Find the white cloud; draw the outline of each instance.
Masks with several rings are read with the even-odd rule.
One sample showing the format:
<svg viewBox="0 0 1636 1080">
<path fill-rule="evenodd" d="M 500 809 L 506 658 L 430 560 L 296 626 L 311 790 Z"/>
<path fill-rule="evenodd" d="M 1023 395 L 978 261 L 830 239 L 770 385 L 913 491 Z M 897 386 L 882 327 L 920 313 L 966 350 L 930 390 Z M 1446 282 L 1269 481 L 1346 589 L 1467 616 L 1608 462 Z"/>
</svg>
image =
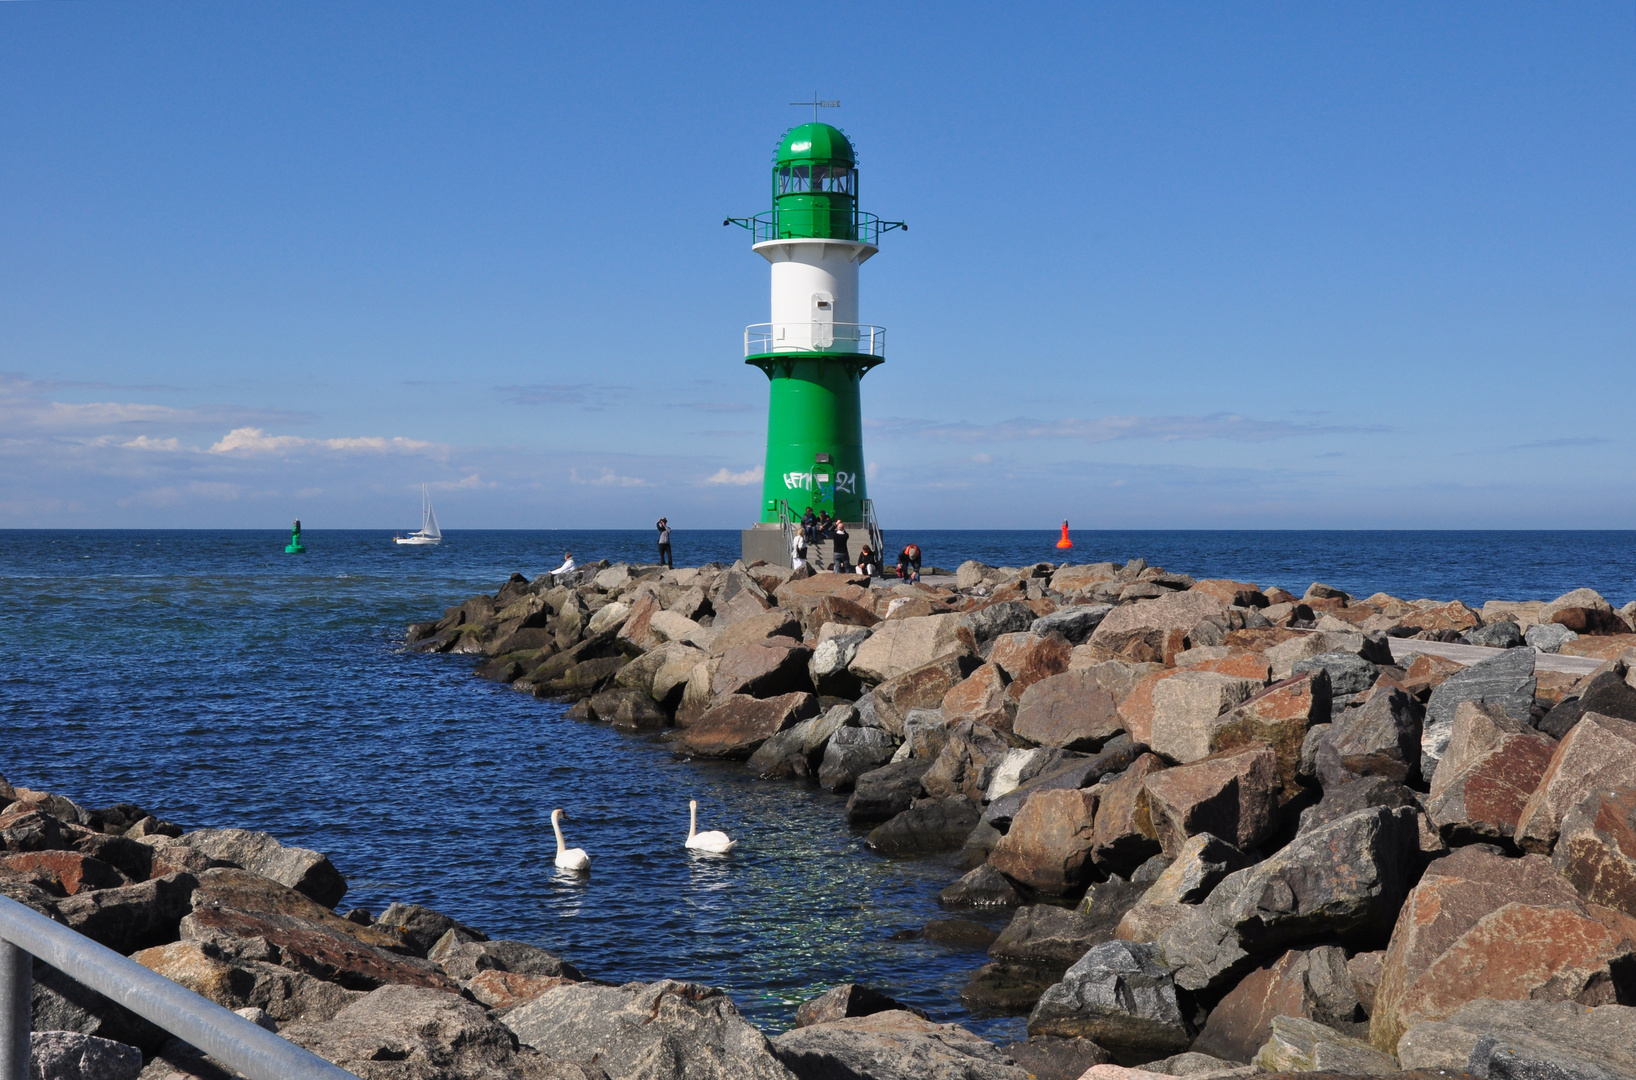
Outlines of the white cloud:
<svg viewBox="0 0 1636 1080">
<path fill-rule="evenodd" d="M 764 475 L 764 467 L 758 466 L 752 469 L 740 472 L 732 472 L 725 467 L 705 479 L 704 483 L 710 484 L 740 486 L 748 486 L 760 483 Z"/>
<path fill-rule="evenodd" d="M 121 444 L 122 448 L 148 451 L 169 452 L 176 452 L 182 449 L 178 439 L 174 437 L 163 439 L 152 438 L 143 435 Z"/>
<path fill-rule="evenodd" d="M 241 455 L 262 454 L 283 454 L 300 450 L 328 450 L 342 452 L 413 453 L 430 450 L 441 451 L 441 447 L 429 442 L 404 438 L 365 437 L 314 439 L 286 435 L 282 436 L 269 435 L 260 428 L 244 427 L 234 429 L 210 447 L 210 452 L 220 454 L 236 453 Z"/>
<path fill-rule="evenodd" d="M 570 471 L 570 482 L 580 485 L 631 487 L 644 487 L 649 486 L 647 480 L 641 478 L 617 475 L 613 470 L 604 468 L 600 476 L 588 479 L 581 478 L 576 468 Z"/>
<path fill-rule="evenodd" d="M 485 488 L 493 488 L 498 486 L 495 482 L 484 483 L 479 474 L 474 473 L 464 478 L 454 481 L 437 481 L 429 483 L 428 487 L 434 490 L 446 491 L 459 490 L 471 490 Z"/>
</svg>

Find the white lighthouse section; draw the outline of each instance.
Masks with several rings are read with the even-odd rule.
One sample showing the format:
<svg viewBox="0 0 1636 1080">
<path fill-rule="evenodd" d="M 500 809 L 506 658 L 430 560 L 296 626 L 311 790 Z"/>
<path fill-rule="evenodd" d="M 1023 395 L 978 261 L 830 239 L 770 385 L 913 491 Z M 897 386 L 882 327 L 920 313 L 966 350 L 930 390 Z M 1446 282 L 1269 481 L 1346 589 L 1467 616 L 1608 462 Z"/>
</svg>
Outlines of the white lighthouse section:
<svg viewBox="0 0 1636 1080">
<path fill-rule="evenodd" d="M 873 245 L 855 241 L 810 238 L 790 239 L 761 242 L 753 247 L 771 263 L 771 351 L 832 350 L 855 351 L 858 340 L 858 267 L 879 250 Z"/>
</svg>

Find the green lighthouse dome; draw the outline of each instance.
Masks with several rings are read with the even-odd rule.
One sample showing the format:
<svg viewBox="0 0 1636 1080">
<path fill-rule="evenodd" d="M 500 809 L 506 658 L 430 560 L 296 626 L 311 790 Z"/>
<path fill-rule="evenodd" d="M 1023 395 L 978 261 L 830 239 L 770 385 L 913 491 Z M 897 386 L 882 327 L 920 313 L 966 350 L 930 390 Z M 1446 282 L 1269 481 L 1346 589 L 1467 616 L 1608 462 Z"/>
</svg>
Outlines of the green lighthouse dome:
<svg viewBox="0 0 1636 1080">
<path fill-rule="evenodd" d="M 829 124 L 814 122 L 796 126 L 786 133 L 780 141 L 775 154 L 775 162 L 780 165 L 798 163 L 825 162 L 855 165 L 856 159 L 854 148 L 844 133 Z"/>
</svg>

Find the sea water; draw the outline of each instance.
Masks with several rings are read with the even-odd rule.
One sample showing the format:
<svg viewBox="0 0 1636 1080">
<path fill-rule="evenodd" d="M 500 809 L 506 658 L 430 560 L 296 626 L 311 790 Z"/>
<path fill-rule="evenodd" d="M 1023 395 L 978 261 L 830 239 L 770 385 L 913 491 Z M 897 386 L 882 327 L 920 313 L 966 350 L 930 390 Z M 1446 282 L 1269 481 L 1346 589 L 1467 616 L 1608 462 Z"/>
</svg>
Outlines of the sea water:
<svg viewBox="0 0 1636 1080">
<path fill-rule="evenodd" d="M 844 799 L 798 783 L 756 780 L 742 765 L 676 761 L 665 743 L 566 718 L 565 708 L 471 676 L 476 658 L 405 653 L 402 630 L 477 592 L 493 592 L 514 569 L 534 577 L 572 550 L 578 560 L 652 561 L 652 532 L 447 532 L 441 547 L 397 547 L 386 532 L 306 531 L 306 556 L 284 555 L 287 533 L 251 531 L 0 531 L 0 773 L 15 784 L 60 793 L 93 807 L 127 800 L 185 827 L 246 827 L 328 853 L 351 884 L 342 906 L 381 910 L 393 900 L 425 904 L 492 935 L 540 943 L 605 981 L 683 978 L 722 987 L 766 1031 L 788 1027 L 796 1004 L 839 982 L 863 981 L 930 1013 L 1000 1039 L 1021 1036 L 1021 1019 L 969 1015 L 958 990 L 985 956 L 917 940 L 913 931 L 941 916 L 934 895 L 960 872 L 948 857 L 894 862 L 872 855 L 844 821 Z M 1316 579 L 1362 596 L 1380 589 L 1410 599 L 1550 598 L 1576 586 L 1594 586 L 1618 606 L 1636 595 L 1636 533 L 1301 533 L 1227 532 L 1077 533 L 1073 552 L 1055 550 L 1055 531 L 888 533 L 888 550 L 916 541 L 929 568 L 976 558 L 994 565 L 1141 558 L 1175 571 L 1302 589 Z M 736 557 L 736 532 L 675 532 L 675 555 L 682 565 Z M 569 843 L 589 850 L 594 868 L 584 879 L 556 872 L 549 813 L 565 808 Z M 740 843 L 725 859 L 685 852 L 688 798 L 700 801 L 700 828 L 725 830 Z"/>
</svg>

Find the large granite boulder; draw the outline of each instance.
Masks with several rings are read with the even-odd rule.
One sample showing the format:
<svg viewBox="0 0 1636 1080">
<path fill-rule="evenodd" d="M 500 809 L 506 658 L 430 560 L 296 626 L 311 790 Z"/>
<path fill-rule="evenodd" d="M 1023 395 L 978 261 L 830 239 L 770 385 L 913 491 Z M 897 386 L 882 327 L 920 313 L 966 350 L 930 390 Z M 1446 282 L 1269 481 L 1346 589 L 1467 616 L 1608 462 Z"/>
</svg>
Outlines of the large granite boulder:
<svg viewBox="0 0 1636 1080">
<path fill-rule="evenodd" d="M 1613 908 L 1636 918 L 1636 785 L 1595 791 L 1566 815 L 1552 857 L 1554 866 L 1588 902 Z"/>
<path fill-rule="evenodd" d="M 1292 677 L 1308 672 L 1323 670 L 1328 676 L 1333 697 L 1338 700 L 1348 698 L 1370 688 L 1379 676 L 1380 670 L 1376 664 L 1358 654 L 1348 651 L 1326 651 L 1298 661 L 1291 668 Z"/>
<path fill-rule="evenodd" d="M 29 1075 L 44 1080 L 137 1080 L 143 1069 L 143 1054 L 138 1048 L 114 1041 L 69 1031 L 33 1031 L 29 1037 Z"/>
<path fill-rule="evenodd" d="M 1507 858 L 1484 846 L 1464 847 L 1433 863 L 1403 905 L 1385 959 L 1371 1017 L 1371 1040 L 1378 1049 L 1394 1053 L 1404 1032 L 1421 1021 L 1444 1019 L 1466 1004 L 1480 998 L 1578 1001 L 1586 1006 L 1612 1003 L 1635 990 L 1630 977 L 1636 961 L 1636 920 L 1606 908 L 1585 905 L 1544 856 Z"/>
<path fill-rule="evenodd" d="M 745 695 L 762 699 L 809 691 L 813 688 L 807 668 L 812 652 L 794 640 L 778 638 L 761 643 L 734 646 L 722 654 L 713 676 L 712 691 L 718 699 L 731 695 Z"/>
<path fill-rule="evenodd" d="M 1243 703 L 1263 688 L 1262 680 L 1237 677 L 1216 672 L 1186 670 L 1157 684 L 1153 690 L 1153 717 L 1148 744 L 1153 751 L 1174 762 L 1184 763 L 1196 761 L 1210 754 L 1210 735 L 1217 717 Z"/>
<path fill-rule="evenodd" d="M 871 825 L 888 820 L 908 809 L 922 793 L 921 779 L 932 763 L 927 759 L 908 759 L 887 764 L 858 776 L 846 809 L 848 823 L 854 826 Z"/>
<path fill-rule="evenodd" d="M 959 795 L 974 803 L 981 802 L 997 770 L 1006 758 L 1011 747 L 1004 737 L 986 726 L 965 720 L 949 725 L 943 747 L 922 779 L 922 786 L 929 796 L 937 798 Z"/>
<path fill-rule="evenodd" d="M 1118 939 L 1145 942 L 1156 941 L 1162 933 L 1186 917 L 1188 906 L 1195 906 L 1205 900 L 1218 884 L 1230 874 L 1251 865 L 1251 859 L 1229 843 L 1207 833 L 1189 837 L 1171 862 L 1148 887 L 1139 900 L 1122 918 L 1115 935 Z"/>
<path fill-rule="evenodd" d="M 1017 788 L 992 800 L 985 813 L 985 820 L 1001 829 L 1006 828 L 1017 811 L 1035 791 L 1056 788 L 1081 788 L 1097 783 L 1102 777 L 1122 772 L 1147 751 L 1145 745 L 1137 743 L 1127 735 L 1117 735 L 1094 756 L 1069 758 L 1027 780 Z"/>
<path fill-rule="evenodd" d="M 482 932 L 460 923 L 448 916 L 422 905 L 393 903 L 373 923 L 374 928 L 395 935 L 405 947 L 416 955 L 425 957 L 443 937 L 453 931 L 472 941 L 483 941 L 487 938 Z"/>
<path fill-rule="evenodd" d="M 799 758 L 808 772 L 812 771 L 826 752 L 831 739 L 844 728 L 854 726 L 858 718 L 856 706 L 838 703 L 820 715 L 801 721 L 769 738 L 748 760 L 749 767 L 762 776 L 788 775 L 788 771 L 781 768 L 793 758 Z"/>
<path fill-rule="evenodd" d="M 1516 831 L 1516 842 L 1525 850 L 1548 853 L 1556 841 L 1564 817 L 1595 790 L 1627 783 L 1636 775 L 1636 723 L 1589 712 L 1574 726 L 1557 746 L 1541 780 L 1521 812 Z"/>
<path fill-rule="evenodd" d="M 865 727 L 846 727 L 835 731 L 829 740 L 818 773 L 819 784 L 824 788 L 842 794 L 852 791 L 859 777 L 882 767 L 892 760 L 898 745 L 897 740 L 881 728 Z"/>
<path fill-rule="evenodd" d="M 1307 1018 L 1281 1015 L 1273 1018 L 1269 1026 L 1268 1040 L 1254 1058 L 1254 1064 L 1270 1073 L 1318 1073 L 1350 1076 L 1391 1075 L 1399 1072 L 1396 1059 L 1363 1041 L 1346 1035 L 1326 1025 Z"/>
<path fill-rule="evenodd" d="M 1090 873 L 1097 799 L 1096 789 L 1057 789 L 1037 792 L 1020 808 L 1009 829 L 988 857 L 990 865 L 1020 883 L 1041 892 L 1060 896 L 1083 885 Z"/>
<path fill-rule="evenodd" d="M 1456 709 L 1461 702 L 1472 701 L 1493 704 L 1521 723 L 1529 720 L 1537 684 L 1535 676 L 1535 653 L 1530 649 L 1513 649 L 1449 675 L 1431 693 L 1423 722 L 1420 775 L 1429 779 L 1433 775 L 1451 737 Z"/>
<path fill-rule="evenodd" d="M 985 863 L 970 871 L 938 894 L 938 903 L 944 908 L 990 908 L 1013 907 L 1022 904 L 1023 899 L 1010 880 L 989 864 Z"/>
<path fill-rule="evenodd" d="M 1544 774 L 1557 747 L 1552 739 L 1524 726 L 1494 705 L 1463 701 L 1457 708 L 1450 741 L 1431 781 L 1431 796 L 1426 805 L 1427 816 L 1451 842 L 1504 841 L 1514 838 L 1520 815 Z"/>
<path fill-rule="evenodd" d="M 1187 648 L 1187 633 L 1203 619 L 1226 616 L 1228 608 L 1221 600 L 1204 592 L 1179 592 L 1118 607 L 1107 614 L 1090 637 L 1089 643 L 1100 647 L 1110 653 L 1123 655 L 1133 660 L 1172 663 L 1176 654 Z"/>
<path fill-rule="evenodd" d="M 711 708 L 687 728 L 677 744 L 677 753 L 698 757 L 746 760 L 768 739 L 779 732 L 818 714 L 818 700 L 812 693 L 798 692 L 765 699 L 758 699 L 743 695 L 730 695 Z"/>
<path fill-rule="evenodd" d="M 980 821 L 980 811 L 976 805 L 964 797 L 956 795 L 943 798 L 929 798 L 917 800 L 908 808 L 872 830 L 866 838 L 867 845 L 879 854 L 894 858 L 916 857 L 961 849 L 968 836 Z"/>
<path fill-rule="evenodd" d="M 1099 803 L 1092 838 L 1092 858 L 1096 866 L 1105 873 L 1128 875 L 1162 850 L 1146 784 L 1146 779 L 1166 768 L 1157 755 L 1142 752 L 1114 779 L 1098 786 Z M 1140 744 L 1131 744 L 1130 749 L 1135 750 Z"/>
<path fill-rule="evenodd" d="M 1017 704 L 1016 718 L 1012 728 L 1017 735 L 1036 744 L 1080 751 L 1095 751 L 1124 728 L 1113 696 L 1102 687 L 1094 672 L 1083 670 L 1071 670 L 1044 678 L 1026 689 Z"/>
<path fill-rule="evenodd" d="M 804 1002 L 797 1008 L 794 1026 L 799 1028 L 882 1012 L 907 1009 L 903 1004 L 872 988 L 856 983 L 848 983 L 835 987 L 816 998 Z"/>
<path fill-rule="evenodd" d="M 1279 802 L 1286 805 L 1301 794 L 1302 752 L 1307 735 L 1313 725 L 1329 721 L 1331 697 L 1327 673 L 1319 670 L 1279 682 L 1254 694 L 1241 705 L 1208 723 L 1207 747 L 1209 755 L 1263 743 L 1274 751 Z"/>
<path fill-rule="evenodd" d="M 190 910 L 197 880 L 192 874 L 176 873 L 146 881 L 107 889 L 83 891 L 57 901 L 56 908 L 59 920 L 85 936 L 122 954 L 127 954 L 175 939 L 179 924 Z"/>
<path fill-rule="evenodd" d="M 235 943 L 181 941 L 138 951 L 132 958 L 142 965 L 209 1000 L 230 1009 L 259 1008 L 276 1021 L 284 1023 L 300 1020 L 327 1020 L 365 994 L 281 965 L 284 953 L 274 946 L 237 948 Z"/>
<path fill-rule="evenodd" d="M 959 617 L 956 633 L 959 639 L 968 646 L 973 653 L 981 655 L 986 654 L 993 641 L 1001 635 L 1028 630 L 1038 617 L 1033 608 L 1023 601 L 1011 600 L 988 604 L 974 611 L 967 612 Z"/>
<path fill-rule="evenodd" d="M 1256 846 L 1273 833 L 1278 818 L 1277 758 L 1270 746 L 1258 745 L 1215 755 L 1148 775 L 1144 780 L 1154 827 L 1163 851 L 1174 857 L 1190 835 L 1212 833 L 1245 850 Z"/>
<path fill-rule="evenodd" d="M 1384 942 L 1409 887 L 1418 857 L 1418 829 L 1415 810 L 1377 808 L 1352 814 L 1326 826 L 1303 833 L 1265 861 L 1227 876 L 1206 900 L 1158 939 L 1163 953 L 1177 968 L 1177 983 L 1190 991 L 1226 987 L 1261 960 L 1299 944 L 1327 939 L 1369 949 Z"/>
<path fill-rule="evenodd" d="M 1368 1033 L 1364 1010 L 1352 984 L 1344 951 L 1337 946 L 1320 946 L 1310 950 L 1290 950 L 1272 964 L 1247 974 L 1213 1009 L 1193 1045 L 1193 1050 L 1231 1061 L 1251 1062 L 1269 1039 L 1274 1018 L 1282 1016 L 1305 1018 L 1352 1036 Z"/>
<path fill-rule="evenodd" d="M 1616 661 L 1593 674 L 1575 696 L 1564 697 L 1539 723 L 1540 730 L 1558 739 L 1564 737 L 1584 714 L 1591 712 L 1629 721 L 1636 721 L 1636 691 L 1627 680 L 1627 672 L 1623 663 Z"/>
<path fill-rule="evenodd" d="M 1325 788 L 1339 786 L 1359 777 L 1376 776 L 1400 782 L 1412 782 L 1420 777 L 1421 738 L 1424 709 L 1414 697 L 1397 688 L 1375 693 L 1361 709 L 1354 709 L 1337 719 L 1316 749 L 1316 773 Z"/>
<path fill-rule="evenodd" d="M 366 1080 L 599 1080 L 604 1074 L 589 1063 L 579 1064 L 558 1060 L 532 1048 L 519 1046 L 510 1031 L 478 1005 L 453 994 L 405 986 L 384 986 L 345 1008 L 328 1021 L 296 1023 L 283 1028 L 279 1034 Z"/>
<path fill-rule="evenodd" d="M 212 858 L 264 876 L 294 889 L 326 907 L 334 908 L 346 894 L 347 882 L 325 855 L 310 849 L 286 846 L 267 833 L 241 829 L 204 829 L 184 834 L 179 840 Z"/>
<path fill-rule="evenodd" d="M 1028 1034 L 1088 1038 L 1117 1056 L 1145 1060 L 1186 1050 L 1197 1031 L 1195 1014 L 1180 1001 L 1173 973 L 1150 945 L 1112 940 L 1092 948 L 1066 971 L 1062 980 L 1046 991 L 1028 1019 Z"/>
<path fill-rule="evenodd" d="M 961 615 L 943 614 L 887 621 L 877 626 L 869 638 L 860 644 L 849 667 L 852 673 L 868 685 L 883 683 L 905 673 L 925 666 L 935 660 L 962 647 L 957 636 Z"/>
<path fill-rule="evenodd" d="M 1622 1080 L 1636 1075 L 1636 1008 L 1613 1004 L 1590 1008 L 1566 1001 L 1509 1001 L 1476 999 L 1443 1019 L 1418 1022 L 1407 1030 L 1398 1043 L 1398 1055 L 1403 1069 L 1462 1071 L 1492 1080 Z"/>
<path fill-rule="evenodd" d="M 610 1078 L 633 1077 L 656 1080 L 789 1080 L 793 1074 L 774 1055 L 771 1045 L 739 1012 L 724 992 L 695 984 L 667 980 L 650 983 L 630 983 L 617 987 L 584 983 L 561 986 L 502 1016 L 502 1021 L 522 1043 L 574 1062 L 603 1069 Z"/>
<path fill-rule="evenodd" d="M 1013 729 L 1013 716 L 1017 707 L 1006 695 L 1007 680 L 998 667 L 986 663 L 979 666 L 945 694 L 940 705 L 943 718 L 949 724 L 967 721 L 998 731 L 1007 732 Z"/>
<path fill-rule="evenodd" d="M 950 652 L 924 665 L 902 673 L 878 685 L 869 696 L 873 702 L 879 726 L 900 737 L 905 736 L 907 715 L 917 710 L 937 710 L 950 691 L 960 684 L 976 666 L 975 658 L 964 652 Z"/>
<path fill-rule="evenodd" d="M 772 1050 L 799 1080 L 983 1080 L 1030 1080 L 1031 1075 L 992 1043 L 956 1025 L 934 1023 L 905 1009 L 835 1020 L 789 1031 L 773 1040 Z"/>
<path fill-rule="evenodd" d="M 1114 607 L 1108 604 L 1080 604 L 1068 606 L 1034 620 L 1024 628 L 1042 637 L 1058 633 L 1074 645 L 1085 643 Z"/>
<path fill-rule="evenodd" d="M 1033 685 L 1052 676 L 1066 672 L 1071 662 L 1073 646 L 1059 634 L 1044 636 L 1030 632 L 1003 634 L 996 639 L 989 654 L 989 661 L 1001 670 L 1008 680 L 1006 694 L 1014 701 L 1020 702 L 1021 696 Z"/>
<path fill-rule="evenodd" d="M 861 681 L 849 669 L 859 647 L 873 632 L 867 628 L 828 622 L 822 627 L 809 664 L 809 675 L 816 690 L 821 694 L 856 698 L 861 691 Z"/>
</svg>

